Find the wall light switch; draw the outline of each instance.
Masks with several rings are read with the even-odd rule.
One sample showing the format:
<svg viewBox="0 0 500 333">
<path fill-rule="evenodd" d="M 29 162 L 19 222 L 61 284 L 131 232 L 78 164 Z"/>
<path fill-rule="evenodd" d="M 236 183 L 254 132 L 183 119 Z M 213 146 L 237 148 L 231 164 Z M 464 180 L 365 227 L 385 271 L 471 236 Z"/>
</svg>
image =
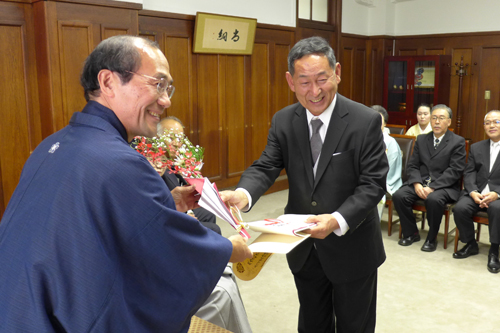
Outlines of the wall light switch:
<svg viewBox="0 0 500 333">
<path fill-rule="evenodd" d="M 490 99 L 490 90 L 486 90 L 485 93 L 485 99 L 488 100 Z"/>
</svg>

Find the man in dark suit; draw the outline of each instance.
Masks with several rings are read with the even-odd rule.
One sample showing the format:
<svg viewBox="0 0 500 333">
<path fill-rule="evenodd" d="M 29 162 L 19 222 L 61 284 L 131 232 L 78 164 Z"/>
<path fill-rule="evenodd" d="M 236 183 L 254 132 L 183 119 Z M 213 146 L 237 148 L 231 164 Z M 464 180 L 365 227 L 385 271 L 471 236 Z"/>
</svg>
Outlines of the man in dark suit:
<svg viewBox="0 0 500 333">
<path fill-rule="evenodd" d="M 311 231 L 311 237 L 299 245 L 287 255 L 289 266 L 294 276 L 300 303 L 298 330 L 302 332 L 365 332 L 375 331 L 377 282 L 377 268 L 386 260 L 376 206 L 385 193 L 388 164 L 381 130 L 381 118 L 378 113 L 337 93 L 341 70 L 332 49 L 323 38 L 313 37 L 299 41 L 291 50 L 288 57 L 287 81 L 299 102 L 277 112 L 273 118 L 266 147 L 261 156 L 243 174 L 236 190 L 232 192 L 222 192 L 223 199 L 242 208 L 252 206 L 274 182 L 282 169 L 286 168 L 289 184 L 289 196 L 285 214 L 315 214 L 307 221 L 319 223 Z"/>
<path fill-rule="evenodd" d="M 216 219 L 215 215 L 202 207 L 197 208 L 186 212 L 191 216 L 199 220 L 202 225 L 220 234 L 221 234 L 221 229 L 216 223 Z M 181 121 L 181 120 L 174 116 L 167 116 L 160 121 L 157 126 L 157 133 L 160 135 L 170 130 L 183 134 L 184 132 L 184 126 Z M 164 181 L 174 196 L 176 189 L 180 186 L 190 186 L 180 174 L 169 173 L 167 169 L 161 176 Z"/>
<path fill-rule="evenodd" d="M 451 109 L 445 105 L 439 104 L 433 107 L 431 114 L 431 123 L 433 132 L 420 135 L 415 144 L 414 150 L 407 167 L 408 181 L 393 196 L 394 205 L 400 217 L 403 237 L 398 244 L 404 246 L 408 246 L 420 239 L 415 217 L 412 210 L 413 203 L 420 198 L 424 200 L 429 224 L 429 233 L 421 249 L 422 251 L 431 252 L 436 250 L 437 244 L 437 236 L 444 212 L 445 203 L 457 201 L 460 191 L 460 179 L 465 166 L 465 139 L 448 130 L 451 123 L 452 113 Z"/>
<path fill-rule="evenodd" d="M 497 157 L 500 149 L 500 110 L 492 110 L 486 114 L 484 121 L 484 128 L 489 139 L 472 144 L 464 176 L 464 189 L 463 194 L 454 208 L 455 221 L 460 233 L 460 240 L 467 244 L 452 256 L 457 259 L 462 259 L 479 253 L 478 245 L 475 239 L 474 224 L 471 216 L 479 210 L 487 211 L 491 246 L 489 252 L 487 267 L 490 272 L 497 274 L 500 270 L 499 252 L 500 236 L 500 201 L 498 200 L 500 191 L 500 162 Z"/>
</svg>

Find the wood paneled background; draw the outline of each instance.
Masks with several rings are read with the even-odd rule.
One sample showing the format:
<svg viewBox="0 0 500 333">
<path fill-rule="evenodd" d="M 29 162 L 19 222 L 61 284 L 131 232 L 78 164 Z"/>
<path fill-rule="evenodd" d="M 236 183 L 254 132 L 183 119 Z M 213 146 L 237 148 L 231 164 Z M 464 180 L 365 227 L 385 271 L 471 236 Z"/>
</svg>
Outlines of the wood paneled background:
<svg viewBox="0 0 500 333">
<path fill-rule="evenodd" d="M 287 54 L 296 40 L 313 35 L 323 35 L 334 47 L 341 66 L 342 81 L 338 90 L 345 96 L 367 105 L 382 104 L 383 60 L 385 55 L 451 54 L 454 62 L 459 62 L 462 55 L 469 66 L 468 75 L 463 79 L 462 121 L 463 135 L 476 141 L 483 139 L 482 119 L 486 110 L 499 109 L 500 93 L 498 86 L 500 50 L 500 33 L 479 33 L 399 37 L 383 36 L 366 37 L 339 33 L 338 29 L 306 27 L 290 28 L 264 24 L 258 24 L 252 56 L 192 54 L 192 42 L 195 20 L 193 16 L 142 10 L 141 4 L 95 0 L 40 1 L 36 0 L 0 0 L 0 71 L 3 79 L 0 83 L 0 100 L 2 104 L 0 127 L 0 214 L 2 214 L 18 182 L 22 168 L 29 155 L 42 139 L 65 126 L 74 112 L 81 110 L 85 103 L 79 77 L 84 59 L 102 39 L 119 34 L 141 35 L 158 42 L 170 63 L 177 91 L 166 114 L 174 115 L 182 120 L 192 141 L 205 147 L 206 155 L 203 174 L 223 188 L 235 186 L 242 172 L 259 156 L 266 143 L 268 129 L 274 112 L 296 101 L 285 80 Z M 458 77 L 452 76 L 450 91 L 450 103 L 453 110 L 457 107 Z M 273 190 L 287 187 L 286 177 L 283 173 Z M 338 26 L 340 21 L 341 1 L 337 1 L 335 7 Z M 491 90 L 491 98 L 488 102 L 484 98 L 484 90 Z"/>
</svg>

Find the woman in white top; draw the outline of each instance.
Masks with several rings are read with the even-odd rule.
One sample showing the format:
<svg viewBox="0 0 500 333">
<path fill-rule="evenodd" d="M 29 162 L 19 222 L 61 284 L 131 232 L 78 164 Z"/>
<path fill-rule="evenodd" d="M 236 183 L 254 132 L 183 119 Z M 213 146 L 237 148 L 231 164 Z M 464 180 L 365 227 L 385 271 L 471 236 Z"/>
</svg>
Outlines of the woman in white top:
<svg viewBox="0 0 500 333">
<path fill-rule="evenodd" d="M 421 134 L 425 134 L 431 132 L 432 128 L 430 122 L 430 106 L 426 104 L 421 104 L 418 109 L 417 112 L 417 116 L 418 124 L 414 125 L 415 126 L 410 127 L 406 133 L 406 135 L 417 136 Z"/>
</svg>

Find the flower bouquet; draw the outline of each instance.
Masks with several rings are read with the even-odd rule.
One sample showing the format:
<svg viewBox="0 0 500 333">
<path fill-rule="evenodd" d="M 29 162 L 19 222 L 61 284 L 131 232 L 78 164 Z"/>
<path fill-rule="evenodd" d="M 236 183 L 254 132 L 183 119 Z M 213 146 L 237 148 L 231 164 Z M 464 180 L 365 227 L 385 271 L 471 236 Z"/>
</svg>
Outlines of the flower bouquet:
<svg viewBox="0 0 500 333">
<path fill-rule="evenodd" d="M 169 131 L 161 135 L 150 138 L 142 137 L 135 137 L 131 144 L 131 146 L 147 159 L 161 176 L 166 171 L 180 175 L 185 178 L 202 178 L 201 171 L 203 163 L 204 148 L 197 145 L 195 147 L 183 133 L 178 133 L 173 131 Z"/>
<path fill-rule="evenodd" d="M 137 136 L 132 141 L 130 145 L 133 148 L 146 158 L 157 172 L 162 176 L 168 166 L 168 160 L 167 155 L 168 149 L 164 142 L 158 139 L 157 137 L 149 138 Z"/>
<path fill-rule="evenodd" d="M 179 174 L 185 178 L 204 178 L 201 174 L 201 169 L 203 165 L 204 149 L 198 145 L 193 145 L 185 134 L 171 130 L 158 137 L 160 141 L 167 147 L 167 164 L 169 172 Z"/>
<path fill-rule="evenodd" d="M 221 199 L 216 185 L 210 182 L 208 178 L 202 176 L 201 171 L 203 164 L 204 148 L 197 145 L 193 145 L 185 135 L 174 130 L 170 130 L 161 135 L 152 138 L 138 137 L 134 138 L 131 146 L 148 159 L 151 164 L 160 175 L 163 175 L 165 171 L 181 175 L 187 183 L 195 186 L 196 190 L 200 195 L 199 205 L 232 225 L 243 237 L 250 238 L 250 236 L 242 225 L 240 220 L 235 216 L 234 207 L 230 210 Z"/>
</svg>

